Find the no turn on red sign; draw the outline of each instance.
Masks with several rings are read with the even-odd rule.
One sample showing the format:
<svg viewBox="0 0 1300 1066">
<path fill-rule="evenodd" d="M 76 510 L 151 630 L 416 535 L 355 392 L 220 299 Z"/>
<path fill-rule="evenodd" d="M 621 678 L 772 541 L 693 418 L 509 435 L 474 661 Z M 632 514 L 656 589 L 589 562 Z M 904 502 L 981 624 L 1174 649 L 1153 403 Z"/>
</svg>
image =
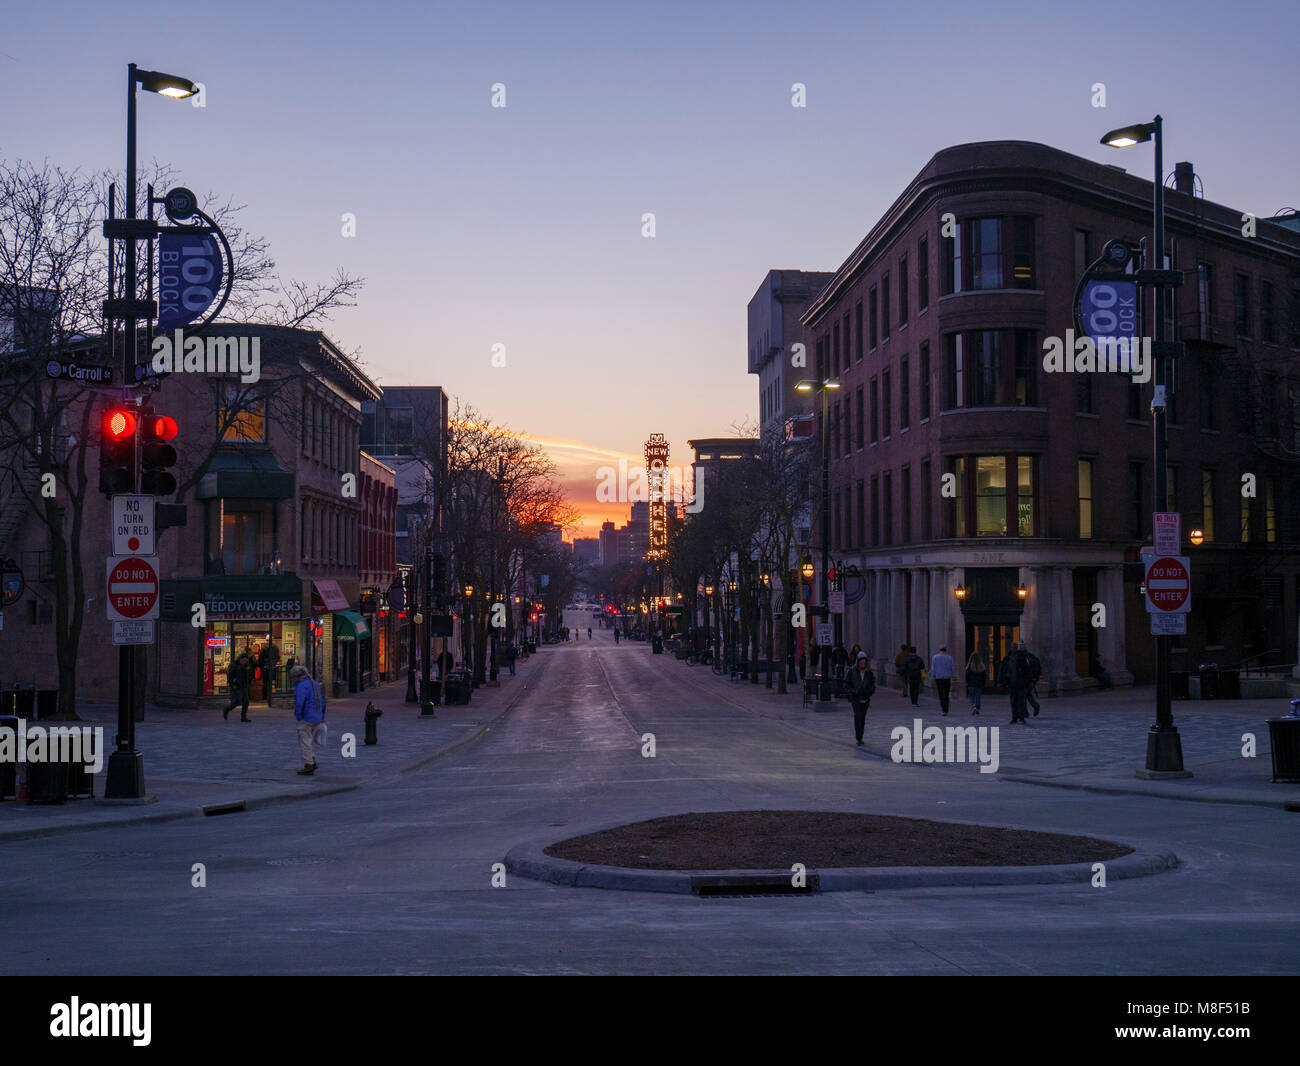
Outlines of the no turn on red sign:
<svg viewBox="0 0 1300 1066">
<path fill-rule="evenodd" d="M 1188 557 L 1155 555 L 1149 557 L 1145 577 L 1147 608 L 1150 613 L 1187 613 L 1190 609 L 1190 562 Z"/>
<path fill-rule="evenodd" d="M 110 556 L 107 560 L 106 602 L 108 619 L 114 621 L 157 619 L 159 615 L 159 581 L 155 558 L 135 556 Z"/>
</svg>

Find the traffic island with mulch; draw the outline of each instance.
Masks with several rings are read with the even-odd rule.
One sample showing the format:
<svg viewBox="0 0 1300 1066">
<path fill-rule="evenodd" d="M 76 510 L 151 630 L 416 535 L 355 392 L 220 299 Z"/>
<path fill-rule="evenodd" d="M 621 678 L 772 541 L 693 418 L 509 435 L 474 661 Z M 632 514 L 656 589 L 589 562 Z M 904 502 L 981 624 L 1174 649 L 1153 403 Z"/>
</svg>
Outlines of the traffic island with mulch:
<svg viewBox="0 0 1300 1066">
<path fill-rule="evenodd" d="M 889 816 L 826 811 L 774 811 L 761 810 L 681 814 L 634 823 L 565 840 L 542 849 L 546 855 L 583 864 L 649 870 L 784 870 L 800 862 L 807 868 L 915 867 L 1016 867 L 1100 862 L 1134 853 L 1133 847 L 1097 838 Z"/>
</svg>

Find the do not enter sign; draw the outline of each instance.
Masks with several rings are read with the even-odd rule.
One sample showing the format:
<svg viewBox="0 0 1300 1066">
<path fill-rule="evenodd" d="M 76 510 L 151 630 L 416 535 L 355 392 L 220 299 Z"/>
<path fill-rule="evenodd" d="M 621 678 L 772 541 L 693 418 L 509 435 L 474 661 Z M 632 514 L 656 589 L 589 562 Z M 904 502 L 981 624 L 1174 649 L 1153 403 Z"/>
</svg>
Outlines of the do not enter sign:
<svg viewBox="0 0 1300 1066">
<path fill-rule="evenodd" d="M 136 556 L 110 556 L 107 561 L 107 615 L 109 620 L 117 621 L 159 618 L 159 583 L 155 559 Z"/>
<path fill-rule="evenodd" d="M 1190 566 L 1188 557 L 1170 556 L 1150 557 L 1145 576 L 1148 611 L 1152 613 L 1184 613 L 1190 611 Z"/>
</svg>

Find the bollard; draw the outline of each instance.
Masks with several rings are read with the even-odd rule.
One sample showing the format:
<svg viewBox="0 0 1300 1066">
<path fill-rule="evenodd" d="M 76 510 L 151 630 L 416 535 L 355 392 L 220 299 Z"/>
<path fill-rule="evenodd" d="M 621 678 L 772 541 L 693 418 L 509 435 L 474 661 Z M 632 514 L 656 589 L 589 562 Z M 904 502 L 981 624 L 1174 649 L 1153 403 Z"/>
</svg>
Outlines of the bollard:
<svg viewBox="0 0 1300 1066">
<path fill-rule="evenodd" d="M 365 731 L 364 744 L 368 746 L 373 746 L 378 744 L 377 731 L 377 719 L 383 712 L 375 708 L 372 702 L 368 702 L 364 714 Z"/>
</svg>

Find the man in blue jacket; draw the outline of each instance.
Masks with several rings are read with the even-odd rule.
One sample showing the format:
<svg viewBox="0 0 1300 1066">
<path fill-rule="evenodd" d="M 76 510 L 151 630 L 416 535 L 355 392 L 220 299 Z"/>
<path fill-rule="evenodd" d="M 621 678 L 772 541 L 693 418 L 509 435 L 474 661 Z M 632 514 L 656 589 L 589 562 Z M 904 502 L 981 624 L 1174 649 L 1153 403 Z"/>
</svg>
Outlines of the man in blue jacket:
<svg viewBox="0 0 1300 1066">
<path fill-rule="evenodd" d="M 300 748 L 305 766 L 296 773 L 306 776 L 313 775 L 317 767 L 314 750 L 318 736 L 323 740 L 325 709 L 325 700 L 319 686 L 311 678 L 306 668 L 300 664 L 294 666 L 290 672 L 294 695 L 294 715 L 297 725 Z"/>
</svg>

